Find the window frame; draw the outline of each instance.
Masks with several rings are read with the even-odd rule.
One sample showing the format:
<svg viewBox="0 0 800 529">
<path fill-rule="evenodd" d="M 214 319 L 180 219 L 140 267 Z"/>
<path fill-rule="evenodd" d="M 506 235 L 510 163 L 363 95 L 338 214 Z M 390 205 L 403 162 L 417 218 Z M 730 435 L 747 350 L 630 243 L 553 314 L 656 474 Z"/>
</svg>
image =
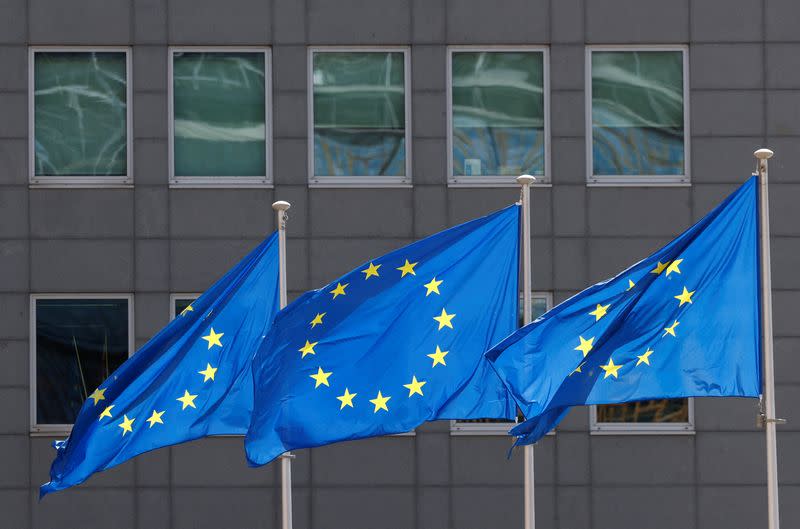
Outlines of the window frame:
<svg viewBox="0 0 800 529">
<path fill-rule="evenodd" d="M 446 126 L 447 186 L 456 188 L 461 187 L 467 188 L 474 187 L 519 187 L 514 176 L 504 175 L 483 175 L 479 177 L 458 177 L 453 175 L 453 119 L 452 96 L 452 59 L 454 53 L 463 52 L 541 52 L 543 57 L 543 94 L 544 116 L 544 142 L 545 168 L 543 176 L 536 176 L 535 187 L 552 187 L 551 170 L 551 165 L 550 82 L 550 67 L 549 46 L 537 45 L 451 45 L 447 47 L 446 70 Z"/>
<path fill-rule="evenodd" d="M 597 417 L 597 405 L 590 405 L 589 415 L 590 427 L 590 434 L 595 435 L 663 435 L 667 434 L 680 435 L 695 435 L 695 413 L 694 398 L 688 397 L 688 422 L 674 423 L 614 423 L 598 422 Z"/>
<path fill-rule="evenodd" d="M 170 322 L 176 318 L 175 313 L 175 304 L 177 300 L 185 300 L 192 299 L 192 302 L 199 298 L 203 293 L 171 293 L 169 299 L 169 320 Z"/>
<path fill-rule="evenodd" d="M 134 183 L 133 124 L 133 111 L 132 46 L 29 46 L 28 53 L 28 181 L 31 188 L 132 188 Z M 126 174 L 115 176 L 100 176 L 80 175 L 58 176 L 53 175 L 37 176 L 35 168 L 35 55 L 40 52 L 53 53 L 81 53 L 104 52 L 120 52 L 125 54 L 126 74 Z"/>
<path fill-rule="evenodd" d="M 74 424 L 37 424 L 37 370 L 36 347 L 37 343 L 36 326 L 36 309 L 38 300 L 59 299 L 69 300 L 82 299 L 125 299 L 128 304 L 128 359 L 135 353 L 134 295 L 129 293 L 39 293 L 30 295 L 29 318 L 29 382 L 30 386 L 29 397 L 29 432 L 31 436 L 42 436 L 69 435 Z"/>
<path fill-rule="evenodd" d="M 585 49 L 584 81 L 585 105 L 585 137 L 586 179 L 588 187 L 620 186 L 643 187 L 682 187 L 691 185 L 691 137 L 690 104 L 689 49 L 689 45 L 637 45 L 587 45 Z M 684 170 L 682 175 L 594 175 L 593 160 L 592 94 L 592 55 L 594 51 L 601 52 L 624 52 L 653 51 L 682 52 L 683 93 L 684 156 Z"/>
<path fill-rule="evenodd" d="M 411 46 L 398 46 L 309 46 L 307 53 L 307 157 L 308 187 L 313 188 L 411 188 L 413 182 L 412 129 L 411 90 Z M 365 53 L 376 52 L 393 53 L 403 52 L 404 78 L 405 159 L 405 176 L 338 176 L 334 175 L 318 176 L 314 174 L 314 98 L 313 75 L 313 59 L 315 53 Z"/>
<path fill-rule="evenodd" d="M 493 436 L 498 435 L 507 436 L 510 428 L 519 423 L 518 421 L 502 422 L 477 423 L 465 422 L 454 420 L 450 420 L 450 435 L 453 436 Z M 532 300 L 537 298 L 545 300 L 547 312 L 553 308 L 553 293 L 549 291 L 532 291 Z M 546 434 L 549 435 L 555 435 L 555 428 Z M 522 293 L 520 293 L 520 307 L 522 302 Z"/>
<path fill-rule="evenodd" d="M 199 188 L 203 189 L 226 188 L 273 188 L 273 139 L 272 76 L 272 49 L 268 46 L 169 46 L 167 52 L 167 68 L 168 174 L 169 188 Z M 174 63 L 175 53 L 264 53 L 265 83 L 265 176 L 175 176 L 174 129 Z"/>
</svg>

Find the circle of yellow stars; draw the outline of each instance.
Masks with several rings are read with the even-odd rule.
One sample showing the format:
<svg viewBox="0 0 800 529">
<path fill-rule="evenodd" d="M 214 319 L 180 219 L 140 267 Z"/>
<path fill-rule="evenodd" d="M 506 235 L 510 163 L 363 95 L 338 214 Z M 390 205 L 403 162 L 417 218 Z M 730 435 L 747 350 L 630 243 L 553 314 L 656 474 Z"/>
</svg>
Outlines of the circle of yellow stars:
<svg viewBox="0 0 800 529">
<path fill-rule="evenodd" d="M 672 274 L 682 274 L 680 267 L 685 259 L 680 258 L 662 263 L 658 260 L 655 267 L 648 272 L 657 276 L 663 274 L 668 277 Z M 611 354 L 606 365 L 599 365 L 604 373 L 603 379 L 610 377 L 619 379 L 619 371 L 626 363 L 616 364 Z M 586 358 L 589 353 L 594 347 L 595 336 L 586 338 L 582 335 L 578 335 L 578 345 L 573 349 L 582 353 L 582 358 Z M 697 290 L 691 291 L 684 285 L 682 291 L 673 297 L 679 302 L 678 308 L 693 303 L 693 296 Z M 595 324 L 608 314 L 612 304 L 596 304 L 594 309 L 587 314 L 593 317 Z M 662 339 L 670 336 L 677 339 L 680 321 L 676 319 L 671 324 L 663 328 Z M 655 351 L 649 347 L 641 355 L 635 355 L 637 363 L 632 367 L 637 367 L 643 364 L 650 366 L 650 357 Z M 570 374 L 581 373 L 586 362 L 582 361 Z M 628 278 L 626 291 L 631 291 L 637 284 L 632 280 Z"/>
<path fill-rule="evenodd" d="M 207 346 L 206 350 L 210 350 L 216 347 L 223 348 L 222 339 L 225 333 L 215 331 L 214 327 L 209 327 L 207 335 L 201 336 L 201 339 L 205 341 Z M 195 401 L 200 393 L 190 393 L 189 389 L 184 389 L 184 394 L 174 399 L 180 403 L 180 410 L 185 412 L 188 408 L 197 409 Z M 122 420 L 116 424 L 120 429 L 122 437 L 133 433 L 136 417 L 129 417 L 124 412 Z M 151 414 L 145 421 L 150 429 L 157 425 L 165 425 L 164 416 L 168 410 L 161 410 L 153 409 Z M 196 372 L 203 377 L 202 383 L 214 382 L 219 367 L 214 367 L 210 362 L 206 362 L 205 368 Z M 108 388 L 96 388 L 87 400 L 93 400 L 93 406 L 97 406 L 102 401 L 106 400 L 106 392 Z M 116 406 L 115 404 L 105 405 L 97 420 L 102 421 L 107 418 L 113 421 L 115 416 L 113 411 Z M 178 316 L 182 318 L 195 310 L 190 303 Z M 324 313 L 318 316 L 320 324 Z M 311 347 L 311 354 L 313 354 L 313 347 L 314 343 Z"/>
<path fill-rule="evenodd" d="M 330 388 L 334 372 L 325 370 L 322 365 L 316 365 L 316 371 L 308 375 L 313 381 L 315 390 L 324 386 Z M 374 397 L 367 400 L 373 407 L 373 413 L 384 412 L 389 412 L 392 395 L 384 395 L 381 388 Z M 442 308 L 441 313 L 433 317 L 438 332 L 447 329 L 454 329 L 454 319 L 457 315 L 453 313 L 448 313 L 446 308 Z M 334 397 L 339 401 L 339 410 L 356 407 L 358 392 L 351 392 L 350 387 L 345 387 L 343 393 Z M 429 381 L 419 380 L 416 375 L 412 373 L 410 383 L 401 385 L 408 390 L 408 399 L 416 395 L 424 396 L 423 388 Z M 365 269 L 360 270 L 365 282 L 373 278 L 381 278 L 384 273 L 381 269 L 384 263 L 369 262 Z M 420 262 L 414 262 L 404 259 L 403 264 L 394 268 L 400 275 L 401 280 L 407 276 L 417 277 L 417 267 Z M 434 276 L 427 282 L 422 285 L 425 290 L 425 299 L 431 296 L 441 295 L 440 288 L 445 281 Z M 432 362 L 431 367 L 447 365 L 445 358 L 450 352 L 441 349 L 440 345 L 436 345 L 434 352 L 426 355 Z M 320 344 L 320 340 L 314 341 L 306 337 L 304 345 L 297 350 L 301 353 L 301 361 L 310 355 L 316 356 L 317 352 L 316 347 Z M 337 281 L 336 286 L 327 291 L 331 296 L 331 302 L 342 296 L 346 297 L 351 284 Z M 309 322 L 309 331 L 325 324 L 325 318 L 329 312 L 317 312 Z"/>
</svg>

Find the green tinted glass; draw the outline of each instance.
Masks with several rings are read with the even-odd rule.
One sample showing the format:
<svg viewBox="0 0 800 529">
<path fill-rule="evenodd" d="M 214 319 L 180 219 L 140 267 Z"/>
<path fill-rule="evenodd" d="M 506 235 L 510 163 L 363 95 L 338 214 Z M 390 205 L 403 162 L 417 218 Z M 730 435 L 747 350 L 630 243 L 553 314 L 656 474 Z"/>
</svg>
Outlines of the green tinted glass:
<svg viewBox="0 0 800 529">
<path fill-rule="evenodd" d="M 406 174 L 405 161 L 405 89 L 404 54 L 399 52 L 316 52 L 313 57 L 314 175 L 359 176 L 401 176 Z"/>
<path fill-rule="evenodd" d="M 452 86 L 453 174 L 458 176 L 544 174 L 545 166 L 544 68 L 542 52 L 521 52 L 458 52 L 452 54 Z"/>
<path fill-rule="evenodd" d="M 689 406 L 688 399 L 681 398 L 677 399 L 666 399 L 639 401 L 622 404 L 602 405 L 597 405 L 597 422 L 606 423 L 686 423 L 689 419 Z"/>
<path fill-rule="evenodd" d="M 36 52 L 34 56 L 34 170 L 36 176 L 123 176 L 127 174 L 127 81 L 126 54 L 122 52 Z"/>
<path fill-rule="evenodd" d="M 592 53 L 592 102 L 593 170 L 595 175 L 684 175 L 684 138 L 683 55 L 681 51 L 604 51 Z"/>
<path fill-rule="evenodd" d="M 263 52 L 176 52 L 173 57 L 174 176 L 266 176 L 265 75 L 265 56 Z"/>
<path fill-rule="evenodd" d="M 37 299 L 36 307 L 36 424 L 72 424 L 85 400 L 115 370 L 129 357 L 128 301 L 124 299 Z"/>
</svg>

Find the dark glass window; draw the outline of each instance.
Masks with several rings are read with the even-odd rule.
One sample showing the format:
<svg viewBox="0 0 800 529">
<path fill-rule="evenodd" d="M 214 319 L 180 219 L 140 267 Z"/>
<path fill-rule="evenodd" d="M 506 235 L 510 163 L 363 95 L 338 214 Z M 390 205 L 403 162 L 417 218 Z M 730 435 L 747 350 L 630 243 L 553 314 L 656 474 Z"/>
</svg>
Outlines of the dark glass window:
<svg viewBox="0 0 800 529">
<path fill-rule="evenodd" d="M 173 317 L 177 317 L 193 303 L 197 298 L 191 297 L 184 298 L 174 298 Z"/>
<path fill-rule="evenodd" d="M 37 299 L 35 308 L 36 352 L 36 423 L 40 425 L 72 424 L 84 402 L 92 392 L 129 357 L 129 301 L 125 299 L 99 299 Z"/>
<path fill-rule="evenodd" d="M 685 398 L 678 399 L 664 399 L 640 401 L 622 404 L 602 405 L 597 405 L 597 423 L 689 423 L 689 400 Z"/>
</svg>

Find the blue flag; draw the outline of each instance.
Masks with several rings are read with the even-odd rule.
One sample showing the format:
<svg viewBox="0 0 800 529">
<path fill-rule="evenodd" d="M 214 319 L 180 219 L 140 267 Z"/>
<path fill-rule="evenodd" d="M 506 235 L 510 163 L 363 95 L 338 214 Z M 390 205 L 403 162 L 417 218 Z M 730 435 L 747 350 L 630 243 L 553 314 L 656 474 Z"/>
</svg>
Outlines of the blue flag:
<svg viewBox="0 0 800 529">
<path fill-rule="evenodd" d="M 40 496 L 81 483 L 92 474 L 115 466 L 135 456 L 151 450 L 211 435 L 245 433 L 249 424 L 253 401 L 252 358 L 278 310 L 278 237 L 274 234 L 263 242 L 129 359 L 92 393 L 81 409 L 68 440 L 54 442 L 57 454 L 50 471 L 51 481 L 41 487 Z"/>
<path fill-rule="evenodd" d="M 698 396 L 758 396 L 760 385 L 760 326 L 757 183 L 755 176 L 695 225 L 660 250 L 613 278 L 588 288 L 521 329 L 485 354 L 513 395 L 528 420 L 510 432 L 518 437 L 517 444 L 531 444 L 550 431 L 573 405 L 624 403 L 629 401 Z"/>
<path fill-rule="evenodd" d="M 248 461 L 253 465 L 265 464 L 288 450 L 323 445 L 339 441 L 410 431 L 425 421 L 437 419 L 514 418 L 516 406 L 482 354 L 518 326 L 518 290 L 519 206 L 514 205 L 491 215 L 449 229 L 364 264 L 321 289 L 306 294 L 282 311 L 254 359 L 255 401 L 251 425 L 245 440 Z"/>
</svg>

